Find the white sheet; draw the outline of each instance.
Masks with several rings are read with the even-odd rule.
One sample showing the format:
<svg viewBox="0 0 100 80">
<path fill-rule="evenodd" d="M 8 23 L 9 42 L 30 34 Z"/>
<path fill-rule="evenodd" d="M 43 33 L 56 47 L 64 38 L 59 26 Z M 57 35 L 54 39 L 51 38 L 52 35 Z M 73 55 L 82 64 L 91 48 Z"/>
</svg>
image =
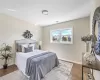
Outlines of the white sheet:
<svg viewBox="0 0 100 80">
<path fill-rule="evenodd" d="M 26 76 L 25 72 L 26 66 L 26 62 L 29 57 L 40 54 L 48 51 L 37 50 L 33 50 L 35 51 L 27 53 L 17 52 L 16 55 L 16 64 L 20 71 L 22 71 Z"/>
</svg>

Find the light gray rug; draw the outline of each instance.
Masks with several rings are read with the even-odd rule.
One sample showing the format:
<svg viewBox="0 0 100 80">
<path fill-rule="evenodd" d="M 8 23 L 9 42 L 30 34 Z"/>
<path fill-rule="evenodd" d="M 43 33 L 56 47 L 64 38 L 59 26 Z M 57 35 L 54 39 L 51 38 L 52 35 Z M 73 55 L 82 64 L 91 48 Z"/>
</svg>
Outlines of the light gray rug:
<svg viewBox="0 0 100 80">
<path fill-rule="evenodd" d="M 60 63 L 58 67 L 56 67 L 47 74 L 42 80 L 72 80 L 71 77 L 71 70 L 73 65 L 74 64 L 63 61 L 60 60 Z M 29 79 L 25 76 L 23 74 L 21 71 L 17 70 L 18 71 L 15 71 L 0 78 L 0 80 L 27 80 Z"/>
</svg>

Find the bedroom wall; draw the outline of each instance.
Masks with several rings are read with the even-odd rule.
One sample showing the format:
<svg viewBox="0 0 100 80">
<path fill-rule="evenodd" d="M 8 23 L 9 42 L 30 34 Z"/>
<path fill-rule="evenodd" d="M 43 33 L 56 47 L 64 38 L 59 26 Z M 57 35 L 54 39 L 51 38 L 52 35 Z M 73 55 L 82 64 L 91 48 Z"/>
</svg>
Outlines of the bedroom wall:
<svg viewBox="0 0 100 80">
<path fill-rule="evenodd" d="M 42 36 L 43 40 L 42 38 L 43 42 L 43 45 L 42 46 L 43 50 L 48 50 L 56 53 L 59 58 L 60 59 L 61 59 L 77 63 L 81 63 L 82 56 L 81 58 L 82 52 L 86 51 L 85 50 L 85 43 L 81 41 L 81 37 L 90 33 L 90 26 L 89 28 L 90 24 L 90 20 L 89 20 L 90 18 L 89 17 L 85 17 L 85 18 L 74 20 L 58 24 L 45 27 L 42 28 L 43 36 L 42 34 L 43 38 Z M 50 43 L 50 30 L 57 29 L 67 28 L 68 27 L 73 27 L 73 43 L 72 45 L 66 44 L 54 43 Z"/>
<path fill-rule="evenodd" d="M 24 31 L 25 32 L 26 30 L 30 30 L 33 35 L 33 39 L 37 40 L 37 41 L 41 40 L 41 28 L 37 26 L 35 26 L 32 24 L 25 21 L 21 20 L 18 19 L 4 14 L 0 14 L 0 46 L 2 43 L 6 43 L 12 46 L 13 47 L 13 51 L 12 51 L 15 56 L 15 52 L 14 41 L 17 40 L 23 39 L 22 35 Z M 13 64 L 14 62 L 14 58 L 8 62 L 10 63 L 8 64 Z M 3 62 L 4 61 L 0 60 L 0 67 L 2 67 Z"/>
</svg>

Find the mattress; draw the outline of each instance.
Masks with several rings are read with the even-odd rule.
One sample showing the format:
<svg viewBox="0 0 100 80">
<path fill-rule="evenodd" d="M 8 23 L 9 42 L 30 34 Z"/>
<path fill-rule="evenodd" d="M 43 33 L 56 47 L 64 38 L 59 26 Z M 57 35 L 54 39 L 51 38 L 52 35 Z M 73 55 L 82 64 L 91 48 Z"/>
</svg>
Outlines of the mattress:
<svg viewBox="0 0 100 80">
<path fill-rule="evenodd" d="M 16 64 L 19 70 L 22 71 L 26 76 L 25 72 L 27 59 L 32 56 L 33 56 L 44 53 L 44 52 L 48 52 L 47 51 L 39 50 L 35 50 L 32 52 L 27 53 L 17 52 L 16 55 Z"/>
</svg>

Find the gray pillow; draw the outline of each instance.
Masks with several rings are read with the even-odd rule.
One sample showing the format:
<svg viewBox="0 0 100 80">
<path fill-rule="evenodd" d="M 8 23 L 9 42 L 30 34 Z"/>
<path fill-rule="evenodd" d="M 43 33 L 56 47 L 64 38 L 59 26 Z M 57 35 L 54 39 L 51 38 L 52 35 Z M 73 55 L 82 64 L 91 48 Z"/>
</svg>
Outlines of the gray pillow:
<svg viewBox="0 0 100 80">
<path fill-rule="evenodd" d="M 24 53 L 32 52 L 33 50 L 33 48 L 31 47 L 26 47 L 28 48 L 24 47 Z"/>
<path fill-rule="evenodd" d="M 19 43 L 21 44 L 17 43 L 16 48 L 17 46 L 17 52 L 22 52 L 22 45 L 25 43 Z"/>
<path fill-rule="evenodd" d="M 22 52 L 22 48 L 21 45 L 17 44 L 16 46 L 17 48 L 17 52 Z"/>
</svg>

